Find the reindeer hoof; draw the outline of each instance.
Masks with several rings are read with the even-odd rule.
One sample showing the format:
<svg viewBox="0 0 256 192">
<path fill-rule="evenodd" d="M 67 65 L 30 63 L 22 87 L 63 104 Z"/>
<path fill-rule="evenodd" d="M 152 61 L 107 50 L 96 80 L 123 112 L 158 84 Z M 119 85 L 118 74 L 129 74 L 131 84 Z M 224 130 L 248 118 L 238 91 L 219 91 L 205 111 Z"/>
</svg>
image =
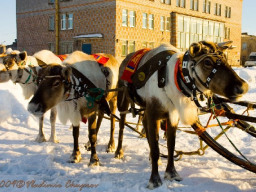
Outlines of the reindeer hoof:
<svg viewBox="0 0 256 192">
<path fill-rule="evenodd" d="M 72 163 L 79 163 L 81 160 L 82 159 L 80 151 L 75 151 L 77 152 L 73 152 L 73 153 L 70 157 L 70 158 L 69 162 Z"/>
<path fill-rule="evenodd" d="M 115 153 L 115 158 L 122 159 L 124 158 L 124 154 L 122 148 L 121 150 L 117 150 Z"/>
<path fill-rule="evenodd" d="M 99 159 L 97 155 L 95 156 L 94 154 L 94 157 L 91 157 L 90 160 L 89 166 L 91 167 L 100 166 L 101 165 Z"/>
<path fill-rule="evenodd" d="M 165 178 L 165 180 L 174 181 L 172 180 L 178 181 L 182 181 L 183 180 L 181 176 L 180 178 L 180 175 L 175 171 L 171 172 L 165 172 L 164 180 Z"/>
<path fill-rule="evenodd" d="M 115 143 L 109 143 L 106 151 L 109 153 L 110 152 L 114 152 L 115 150 Z"/>
<path fill-rule="evenodd" d="M 158 176 L 160 175 L 156 176 L 153 178 L 151 178 L 147 187 L 147 188 L 152 190 L 162 185 L 162 182 L 160 176 Z"/>
<path fill-rule="evenodd" d="M 36 139 L 34 140 L 39 143 L 46 142 L 45 136 L 43 135 L 38 135 Z"/>
<path fill-rule="evenodd" d="M 59 139 L 58 141 L 57 137 L 50 137 L 48 141 L 49 142 L 55 143 L 59 143 Z"/>
</svg>

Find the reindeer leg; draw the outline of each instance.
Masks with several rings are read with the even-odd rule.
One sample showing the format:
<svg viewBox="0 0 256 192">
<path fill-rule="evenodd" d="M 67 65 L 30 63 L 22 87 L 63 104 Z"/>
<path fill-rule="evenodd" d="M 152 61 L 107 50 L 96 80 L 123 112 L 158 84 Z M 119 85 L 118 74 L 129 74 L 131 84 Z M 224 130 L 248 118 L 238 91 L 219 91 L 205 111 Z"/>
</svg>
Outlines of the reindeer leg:
<svg viewBox="0 0 256 192">
<path fill-rule="evenodd" d="M 168 118 L 167 123 L 167 138 L 168 156 L 168 162 L 164 178 L 167 180 L 171 181 L 175 180 L 177 181 L 181 181 L 182 179 L 177 172 L 174 165 L 174 156 L 175 142 L 177 126 L 172 126 Z"/>
<path fill-rule="evenodd" d="M 126 120 L 126 114 L 120 114 L 119 127 L 119 132 L 118 145 L 115 153 L 115 157 L 120 159 L 124 157 L 122 146 L 123 139 L 123 135 L 124 127 Z M 127 111 L 129 106 L 129 102 L 127 97 L 125 91 L 120 91 L 118 92 L 117 103 L 118 109 L 120 112 Z"/>
<path fill-rule="evenodd" d="M 82 157 L 81 158 L 81 154 L 79 148 L 79 144 L 78 140 L 79 136 L 79 130 L 80 126 L 79 125 L 77 126 L 72 125 L 73 127 L 73 134 L 74 146 L 72 155 L 70 157 L 70 162 L 72 163 L 76 163 L 80 162 Z"/>
<path fill-rule="evenodd" d="M 98 113 L 97 118 L 97 122 L 96 133 L 98 134 L 99 129 L 101 125 L 104 115 L 104 113 L 103 112 L 99 110 Z M 91 151 L 91 143 L 89 140 L 85 145 L 85 149 L 88 151 Z M 89 138 L 89 135 L 88 136 Z"/>
<path fill-rule="evenodd" d="M 88 119 L 88 126 L 89 134 L 89 138 L 91 145 L 91 156 L 89 166 L 96 166 L 100 165 L 98 156 L 97 155 L 96 150 L 97 134 L 96 116 L 96 113 L 93 113 Z"/>
<path fill-rule="evenodd" d="M 111 120 L 110 118 L 111 123 L 110 136 L 110 138 L 107 149 L 106 151 L 109 152 L 114 152 L 115 150 L 114 132 L 115 130 L 115 120 L 116 120 L 114 116 L 112 114 L 111 116 Z M 116 113 L 117 105 L 117 97 L 115 97 L 113 98 L 109 101 L 111 113 L 114 114 Z"/>
<path fill-rule="evenodd" d="M 150 149 L 151 160 L 152 164 L 152 170 L 151 175 L 148 186 L 149 189 L 153 189 L 162 185 L 162 182 L 159 174 L 158 169 L 159 151 L 158 141 L 159 139 L 159 127 L 160 121 L 155 118 L 154 115 L 151 115 L 150 112 L 152 110 L 148 109 L 150 110 L 146 110 L 144 115 L 143 124 L 146 131 L 146 134 Z"/>
<path fill-rule="evenodd" d="M 36 139 L 34 140 L 37 142 L 41 143 L 42 142 L 46 142 L 45 135 L 44 136 L 43 126 L 44 116 L 43 116 L 39 118 L 39 133 Z"/>
<path fill-rule="evenodd" d="M 51 135 L 49 141 L 55 143 L 59 143 L 59 142 L 56 136 L 56 131 L 55 127 L 56 119 L 57 111 L 56 107 L 55 107 L 51 109 L 50 117 L 51 129 Z"/>
</svg>

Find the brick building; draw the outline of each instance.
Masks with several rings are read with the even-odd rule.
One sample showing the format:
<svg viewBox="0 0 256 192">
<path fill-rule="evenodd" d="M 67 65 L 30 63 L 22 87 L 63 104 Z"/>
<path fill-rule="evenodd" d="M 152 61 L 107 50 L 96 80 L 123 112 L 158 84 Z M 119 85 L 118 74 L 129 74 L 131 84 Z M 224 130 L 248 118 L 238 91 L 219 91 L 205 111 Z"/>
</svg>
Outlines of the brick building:
<svg viewBox="0 0 256 192">
<path fill-rule="evenodd" d="M 120 61 L 130 52 L 146 47 L 152 48 L 164 43 L 170 43 L 182 50 L 186 50 L 190 44 L 204 39 L 219 42 L 226 40 L 233 40 L 236 48 L 228 52 L 228 56 L 230 64 L 235 65 L 240 65 L 241 32 L 242 0 L 139 0 L 60 0 L 56 7 L 55 0 L 17 0 L 17 29 L 18 49 L 25 50 L 30 54 L 42 49 L 49 49 L 56 52 L 56 43 L 59 43 L 59 54 L 68 53 L 78 49 L 88 53 L 105 52 L 115 55 Z M 59 25 L 56 26 L 56 13 L 59 13 Z M 59 34 L 57 29 L 59 26 Z"/>
<path fill-rule="evenodd" d="M 248 60 L 249 56 L 251 52 L 256 52 L 256 36 L 252 35 L 248 35 L 247 33 L 242 33 L 241 42 L 241 64 L 244 65 L 245 61 Z"/>
</svg>

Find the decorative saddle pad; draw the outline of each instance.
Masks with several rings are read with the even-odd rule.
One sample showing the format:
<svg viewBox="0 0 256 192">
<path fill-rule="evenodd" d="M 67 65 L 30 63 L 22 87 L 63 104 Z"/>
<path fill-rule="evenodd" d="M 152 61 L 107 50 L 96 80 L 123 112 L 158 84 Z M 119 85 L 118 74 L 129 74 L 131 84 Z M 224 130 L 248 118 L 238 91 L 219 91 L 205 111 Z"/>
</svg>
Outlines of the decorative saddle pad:
<svg viewBox="0 0 256 192">
<path fill-rule="evenodd" d="M 145 54 L 151 50 L 149 49 L 142 49 L 135 52 L 135 53 L 132 57 L 127 64 L 125 69 L 122 75 L 121 79 L 126 81 L 130 83 L 132 83 L 132 81 L 131 77 L 134 73 L 138 67 L 139 63 Z"/>
</svg>

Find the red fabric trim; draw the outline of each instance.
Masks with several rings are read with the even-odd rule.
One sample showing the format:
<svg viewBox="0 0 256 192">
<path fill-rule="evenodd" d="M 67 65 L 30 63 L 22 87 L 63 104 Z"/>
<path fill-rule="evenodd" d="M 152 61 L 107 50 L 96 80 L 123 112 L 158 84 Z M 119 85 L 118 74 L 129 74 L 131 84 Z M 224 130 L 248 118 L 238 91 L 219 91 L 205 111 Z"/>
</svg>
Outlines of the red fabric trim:
<svg viewBox="0 0 256 192">
<path fill-rule="evenodd" d="M 125 69 L 122 75 L 121 79 L 130 82 L 128 83 L 132 83 L 131 77 L 137 69 L 138 66 L 142 58 L 145 54 L 151 50 L 146 48 L 147 49 L 142 49 L 137 51 L 132 57 L 127 64 Z"/>
<path fill-rule="evenodd" d="M 181 63 L 180 59 L 178 59 L 175 65 L 174 76 L 174 78 L 175 84 L 178 90 L 181 91 L 180 87 L 179 86 L 177 78 L 177 74 L 180 72 L 179 68 L 181 64 Z"/>
<path fill-rule="evenodd" d="M 108 62 L 109 58 L 107 57 L 101 56 L 103 55 L 96 54 L 92 54 L 92 55 L 98 63 L 102 64 L 103 65 L 104 65 Z"/>
<path fill-rule="evenodd" d="M 67 57 L 69 55 L 55 55 L 60 58 L 61 61 L 64 61 Z"/>
</svg>

